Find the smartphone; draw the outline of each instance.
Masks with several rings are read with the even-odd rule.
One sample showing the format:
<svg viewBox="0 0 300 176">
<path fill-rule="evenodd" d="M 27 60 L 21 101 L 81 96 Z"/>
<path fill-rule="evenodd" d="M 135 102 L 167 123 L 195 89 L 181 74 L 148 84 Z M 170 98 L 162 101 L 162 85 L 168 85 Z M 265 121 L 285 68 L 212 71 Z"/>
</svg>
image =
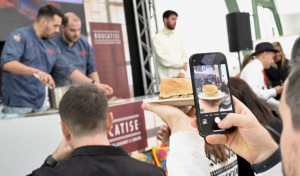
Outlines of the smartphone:
<svg viewBox="0 0 300 176">
<path fill-rule="evenodd" d="M 232 132 L 235 128 L 225 129 L 220 129 L 217 124 L 229 113 L 234 112 L 234 108 L 231 90 L 230 86 L 228 68 L 226 58 L 224 54 L 220 53 L 201 53 L 192 55 L 189 60 L 191 76 L 196 114 L 199 132 L 201 136 L 206 136 L 212 134 L 222 134 Z"/>
</svg>

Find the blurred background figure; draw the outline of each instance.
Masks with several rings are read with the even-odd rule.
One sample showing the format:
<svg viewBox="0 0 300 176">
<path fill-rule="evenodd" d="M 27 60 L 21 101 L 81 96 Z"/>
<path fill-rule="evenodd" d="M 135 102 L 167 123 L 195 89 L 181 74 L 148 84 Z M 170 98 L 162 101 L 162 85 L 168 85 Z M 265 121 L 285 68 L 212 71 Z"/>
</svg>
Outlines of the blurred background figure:
<svg viewBox="0 0 300 176">
<path fill-rule="evenodd" d="M 289 61 L 288 60 L 285 56 L 284 52 L 283 52 L 281 44 L 279 42 L 275 42 L 273 43 L 274 49 L 275 49 L 279 51 L 276 55 L 274 59 L 274 62 L 269 69 L 265 69 L 265 72 L 266 74 L 271 87 L 281 86 L 288 76 L 290 71 Z M 277 96 L 276 99 L 280 100 L 280 96 Z"/>
<path fill-rule="evenodd" d="M 258 44 L 257 44 L 255 48 L 255 52 L 251 55 L 256 57 L 255 58 L 251 63 L 247 64 L 241 73 L 240 78 L 247 82 L 247 83 L 252 89 L 255 94 L 261 99 L 275 112 L 279 111 L 278 110 L 279 105 L 279 101 L 275 99 L 275 97 L 281 94 L 282 88 L 281 86 L 277 86 L 273 88 L 268 88 L 267 85 L 267 77 L 264 70 L 270 68 L 273 63 L 274 63 L 274 59 L 278 50 L 274 49 L 273 45 L 271 43 L 267 42 L 263 42 Z"/>
<path fill-rule="evenodd" d="M 236 75 L 237 78 L 240 78 L 240 74 L 246 65 L 254 60 L 253 56 L 249 55 L 245 55 L 243 61 L 241 65 L 241 69 L 239 74 Z"/>
</svg>

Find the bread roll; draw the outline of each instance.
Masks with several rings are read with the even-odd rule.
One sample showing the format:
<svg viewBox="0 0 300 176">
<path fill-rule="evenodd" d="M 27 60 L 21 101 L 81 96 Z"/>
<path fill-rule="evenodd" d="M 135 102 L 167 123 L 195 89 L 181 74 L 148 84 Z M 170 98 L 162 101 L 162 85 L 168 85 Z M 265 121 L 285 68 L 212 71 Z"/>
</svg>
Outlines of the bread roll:
<svg viewBox="0 0 300 176">
<path fill-rule="evenodd" d="M 182 78 L 168 78 L 163 80 L 162 80 L 159 87 L 160 95 L 159 94 L 159 99 L 167 99 L 186 98 L 193 98 L 193 93 L 192 84 L 190 79 Z"/>
<path fill-rule="evenodd" d="M 218 97 L 219 95 L 217 86 L 213 85 L 204 85 L 202 88 L 203 94 L 204 92 L 205 97 Z"/>
</svg>

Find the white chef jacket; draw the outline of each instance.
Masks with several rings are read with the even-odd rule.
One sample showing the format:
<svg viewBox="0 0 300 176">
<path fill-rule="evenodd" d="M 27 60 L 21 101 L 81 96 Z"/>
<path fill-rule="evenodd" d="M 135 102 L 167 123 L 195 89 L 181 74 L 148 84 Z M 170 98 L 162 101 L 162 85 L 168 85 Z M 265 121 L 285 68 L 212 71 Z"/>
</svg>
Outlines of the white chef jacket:
<svg viewBox="0 0 300 176">
<path fill-rule="evenodd" d="M 188 61 L 188 60 L 185 48 L 183 41 L 179 35 L 175 33 L 174 34 L 174 30 L 167 29 L 165 26 L 164 29 L 157 34 L 153 37 L 153 42 L 155 53 L 155 57 L 157 62 L 157 66 L 159 79 L 160 81 L 167 78 L 178 77 L 179 73 L 184 73 L 185 75 L 185 71 L 183 68 L 183 64 Z"/>
</svg>

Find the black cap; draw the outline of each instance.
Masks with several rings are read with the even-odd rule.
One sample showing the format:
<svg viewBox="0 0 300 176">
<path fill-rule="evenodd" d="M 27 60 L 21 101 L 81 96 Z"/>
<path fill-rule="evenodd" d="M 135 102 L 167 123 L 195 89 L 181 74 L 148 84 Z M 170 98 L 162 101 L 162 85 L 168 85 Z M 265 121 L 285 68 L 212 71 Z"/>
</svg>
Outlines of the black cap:
<svg viewBox="0 0 300 176">
<path fill-rule="evenodd" d="M 274 49 L 273 45 L 271 43 L 267 42 L 264 42 L 257 44 L 255 48 L 255 52 L 250 55 L 253 56 L 254 56 L 265 51 L 268 51 L 276 53 L 279 52 L 278 50 Z"/>
</svg>

